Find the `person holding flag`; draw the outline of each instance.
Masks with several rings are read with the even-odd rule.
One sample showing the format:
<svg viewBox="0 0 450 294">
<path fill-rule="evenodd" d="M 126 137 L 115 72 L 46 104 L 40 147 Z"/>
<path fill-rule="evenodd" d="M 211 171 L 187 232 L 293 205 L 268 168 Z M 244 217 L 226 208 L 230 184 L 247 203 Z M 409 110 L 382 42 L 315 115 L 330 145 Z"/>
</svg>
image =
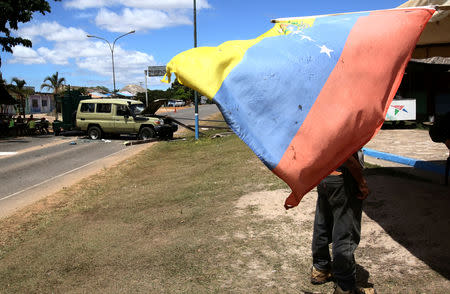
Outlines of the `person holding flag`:
<svg viewBox="0 0 450 294">
<path fill-rule="evenodd" d="M 333 266 L 333 275 L 337 282 L 335 293 L 359 293 L 355 286 L 355 264 L 353 253 L 359 243 L 361 219 L 361 202 L 368 194 L 367 185 L 362 175 L 362 163 L 359 150 L 376 135 L 383 123 L 420 35 L 435 11 L 435 7 L 418 7 L 276 19 L 274 27 L 255 39 L 228 41 L 216 47 L 199 47 L 179 53 L 167 65 L 164 81 L 169 82 L 173 73 L 180 83 L 195 90 L 214 101 L 232 130 L 239 136 L 268 168 L 291 188 L 292 192 L 284 202 L 285 210 L 299 206 L 302 197 L 318 185 L 319 196 L 313 244 L 313 279 L 325 282 L 331 278 L 330 266 Z M 332 265 L 328 250 L 328 243 L 333 243 L 333 257 Z M 373 289 L 362 293 L 374 293 Z"/>
<path fill-rule="evenodd" d="M 362 202 L 370 193 L 362 171 L 364 163 L 363 152 L 359 150 L 347 159 L 345 163 L 320 182 L 317 188 L 318 196 L 316 207 L 312 245 L 313 266 L 311 273 L 311 284 L 322 284 L 335 279 L 335 293 L 375 293 L 373 289 L 356 289 L 356 266 L 354 256 L 354 252 L 359 244 L 361 231 Z M 332 260 L 329 251 L 329 243 L 332 243 Z"/>
</svg>

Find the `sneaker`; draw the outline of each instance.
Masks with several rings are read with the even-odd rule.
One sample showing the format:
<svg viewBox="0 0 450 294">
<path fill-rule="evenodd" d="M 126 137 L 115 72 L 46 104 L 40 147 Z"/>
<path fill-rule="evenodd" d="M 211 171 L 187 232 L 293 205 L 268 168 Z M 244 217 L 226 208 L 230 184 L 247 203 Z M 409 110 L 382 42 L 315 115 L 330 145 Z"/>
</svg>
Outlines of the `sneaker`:
<svg viewBox="0 0 450 294">
<path fill-rule="evenodd" d="M 317 285 L 323 284 L 328 282 L 332 280 L 332 275 L 330 271 L 321 271 L 317 269 L 313 266 L 311 270 L 311 280 L 310 280 L 312 284 Z"/>
</svg>

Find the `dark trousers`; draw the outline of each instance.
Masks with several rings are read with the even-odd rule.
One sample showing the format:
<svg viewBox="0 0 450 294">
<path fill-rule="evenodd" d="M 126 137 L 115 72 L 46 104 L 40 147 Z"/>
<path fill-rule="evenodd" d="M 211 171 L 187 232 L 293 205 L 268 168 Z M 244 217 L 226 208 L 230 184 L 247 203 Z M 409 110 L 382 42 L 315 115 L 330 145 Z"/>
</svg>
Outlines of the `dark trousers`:
<svg viewBox="0 0 450 294">
<path fill-rule="evenodd" d="M 323 180 L 318 186 L 318 196 L 316 208 L 312 246 L 313 264 L 315 268 L 322 271 L 331 270 L 337 284 L 344 290 L 350 290 L 355 287 L 356 279 L 356 266 L 354 256 L 354 252 L 360 241 L 362 206 L 362 201 L 356 197 L 357 191 L 356 183 L 347 171 L 343 175 L 335 176 L 329 176 Z M 329 247 L 332 242 L 332 251 L 333 259 L 330 258 Z"/>
</svg>

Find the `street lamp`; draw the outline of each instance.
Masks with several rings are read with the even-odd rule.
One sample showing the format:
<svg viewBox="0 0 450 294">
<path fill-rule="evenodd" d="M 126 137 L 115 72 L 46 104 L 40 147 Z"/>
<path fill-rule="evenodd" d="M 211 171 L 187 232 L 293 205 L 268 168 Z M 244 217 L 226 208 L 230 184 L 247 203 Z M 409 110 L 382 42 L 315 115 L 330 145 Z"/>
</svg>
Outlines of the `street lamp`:
<svg viewBox="0 0 450 294">
<path fill-rule="evenodd" d="M 114 49 L 116 41 L 121 38 L 129 34 L 135 33 L 135 30 L 133 30 L 129 32 L 119 36 L 115 39 L 112 46 L 111 45 L 109 41 L 104 38 L 92 35 L 87 35 L 87 37 L 92 38 L 97 38 L 102 40 L 106 42 L 109 46 L 111 53 L 112 59 L 112 63 L 113 81 L 113 88 L 114 94 L 116 91 L 115 80 L 115 76 L 114 57 Z"/>
<path fill-rule="evenodd" d="M 198 96 L 197 91 L 194 91 L 194 95 L 195 115 L 195 139 L 198 140 L 199 136 L 199 127 L 198 108 Z M 194 48 L 198 47 L 197 46 L 197 19 L 196 4 L 196 0 L 193 0 L 193 8 L 194 28 Z"/>
</svg>

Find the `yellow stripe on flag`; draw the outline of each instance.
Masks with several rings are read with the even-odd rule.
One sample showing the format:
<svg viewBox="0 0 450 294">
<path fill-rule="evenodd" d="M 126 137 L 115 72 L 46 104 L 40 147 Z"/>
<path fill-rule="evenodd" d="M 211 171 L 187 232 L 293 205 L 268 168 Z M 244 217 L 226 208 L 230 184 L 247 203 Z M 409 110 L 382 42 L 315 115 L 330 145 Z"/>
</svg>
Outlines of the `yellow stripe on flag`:
<svg viewBox="0 0 450 294">
<path fill-rule="evenodd" d="M 217 47 L 202 47 L 190 49 L 175 56 L 166 66 L 166 75 L 162 80 L 169 83 L 173 72 L 180 83 L 188 87 L 197 91 L 211 100 L 220 88 L 225 79 L 231 71 L 242 59 L 248 49 L 265 38 L 290 34 L 286 23 L 281 24 L 277 23 L 268 31 L 262 35 L 254 39 L 248 40 L 243 40 L 229 41 L 222 44 Z M 313 26 L 315 18 L 296 20 L 305 28 Z M 292 22 L 288 25 L 298 25 Z"/>
</svg>

